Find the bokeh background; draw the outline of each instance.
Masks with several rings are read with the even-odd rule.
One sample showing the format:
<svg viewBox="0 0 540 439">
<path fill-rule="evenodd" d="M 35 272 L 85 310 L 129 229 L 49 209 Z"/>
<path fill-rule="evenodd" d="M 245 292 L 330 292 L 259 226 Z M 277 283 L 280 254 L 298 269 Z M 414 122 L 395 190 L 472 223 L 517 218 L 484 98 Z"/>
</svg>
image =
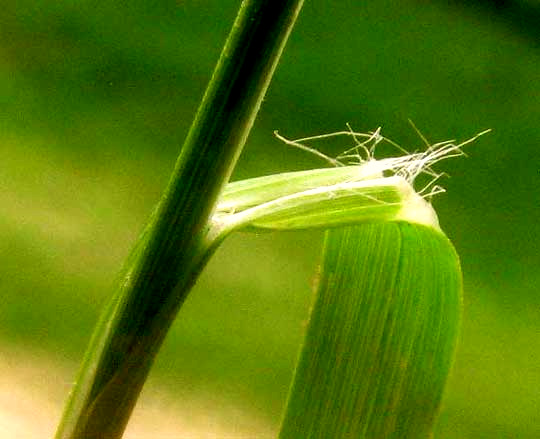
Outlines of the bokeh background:
<svg viewBox="0 0 540 439">
<path fill-rule="evenodd" d="M 98 314 L 112 288 L 117 272 L 162 191 L 238 7 L 240 0 L 135 0 L 129 1 L 3 0 L 0 15 L 0 437 L 45 438 L 51 436 Z M 465 282 L 465 310 L 461 342 L 437 430 L 437 438 L 540 438 L 540 385 L 540 3 L 536 1 L 329 1 L 307 0 L 233 179 L 325 166 L 306 153 L 289 148 L 272 137 L 274 129 L 291 138 L 341 130 L 348 121 L 358 132 L 377 129 L 411 151 L 422 146 L 407 120 L 411 118 L 429 140 L 466 139 L 489 127 L 494 131 L 467 148 L 468 158 L 446 162 L 439 167 L 452 177 L 442 181 L 448 192 L 434 200 L 443 227 L 461 255 Z M 311 299 L 311 284 L 318 262 L 322 232 L 233 235 L 217 253 L 184 306 L 160 354 L 125 437 L 132 438 L 274 438 Z M 338 146 L 322 144 L 324 152 L 336 155 Z"/>
</svg>

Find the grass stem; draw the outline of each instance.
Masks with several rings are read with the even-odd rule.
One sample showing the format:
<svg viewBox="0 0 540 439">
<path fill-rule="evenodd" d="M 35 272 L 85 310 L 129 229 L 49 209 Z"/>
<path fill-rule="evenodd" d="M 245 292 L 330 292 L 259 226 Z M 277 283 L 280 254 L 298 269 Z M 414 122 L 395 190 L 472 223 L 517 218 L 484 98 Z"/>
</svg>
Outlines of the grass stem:
<svg viewBox="0 0 540 439">
<path fill-rule="evenodd" d="M 56 439 L 115 439 L 121 437 L 154 358 L 176 314 L 213 249 L 206 237 L 208 223 L 218 197 L 227 182 L 248 135 L 288 37 L 304 0 L 244 0 L 187 137 L 167 188 L 154 214 L 125 266 L 125 276 L 103 313 L 90 342 L 79 376 L 70 396 L 56 435 Z"/>
</svg>

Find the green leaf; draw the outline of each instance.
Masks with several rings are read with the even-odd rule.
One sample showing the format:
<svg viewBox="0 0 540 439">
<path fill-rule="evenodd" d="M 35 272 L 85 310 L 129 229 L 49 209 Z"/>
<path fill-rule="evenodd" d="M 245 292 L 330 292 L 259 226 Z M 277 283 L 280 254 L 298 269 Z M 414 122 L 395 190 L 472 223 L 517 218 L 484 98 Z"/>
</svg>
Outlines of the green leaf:
<svg viewBox="0 0 540 439">
<path fill-rule="evenodd" d="M 373 224 L 330 230 L 326 235 L 321 273 L 315 302 L 291 389 L 279 439 L 409 439 L 430 438 L 455 350 L 461 311 L 461 276 L 458 258 L 449 240 L 438 230 L 427 226 L 400 222 Z"/>
</svg>

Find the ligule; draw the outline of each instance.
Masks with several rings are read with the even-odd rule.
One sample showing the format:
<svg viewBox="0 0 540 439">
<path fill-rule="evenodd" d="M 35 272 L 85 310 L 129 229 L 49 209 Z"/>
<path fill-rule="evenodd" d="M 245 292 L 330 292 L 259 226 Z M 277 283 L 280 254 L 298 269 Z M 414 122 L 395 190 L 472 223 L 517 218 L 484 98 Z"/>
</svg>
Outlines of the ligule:
<svg viewBox="0 0 540 439">
<path fill-rule="evenodd" d="M 336 173 L 328 174 L 326 184 L 305 190 L 306 186 L 312 184 L 310 174 L 315 175 L 317 183 L 321 184 L 322 170 L 302 171 L 300 180 L 295 173 L 273 176 L 278 179 L 277 187 L 272 190 L 271 176 L 249 180 L 229 185 L 251 187 L 252 197 L 249 201 L 243 196 L 243 191 L 227 190 L 220 207 L 226 204 L 232 208 L 231 212 L 218 208 L 212 219 L 212 226 L 209 231 L 209 241 L 219 240 L 234 230 L 282 230 L 328 228 L 379 221 L 406 221 L 425 224 L 438 228 L 438 220 L 432 206 L 417 193 L 408 181 L 400 176 L 394 176 L 333 183 Z M 246 207 L 257 200 L 260 204 Z M 336 168 L 336 171 L 349 171 L 344 168 Z M 287 195 L 283 195 L 286 186 Z"/>
<path fill-rule="evenodd" d="M 454 354 L 461 309 L 461 277 L 458 258 L 450 242 L 439 230 L 421 225 L 398 222 L 370 224 L 330 230 L 326 232 L 322 269 L 316 298 L 289 397 L 279 439 L 351 439 L 417 439 L 430 437 Z"/>
<path fill-rule="evenodd" d="M 219 242 L 231 231 L 261 229 L 282 230 L 335 227 L 379 221 L 403 221 L 428 225 L 438 229 L 437 217 L 430 204 L 424 200 L 445 190 L 434 184 L 442 174 L 435 172 L 432 167 L 437 163 L 448 158 L 463 155 L 461 148 L 487 132 L 487 130 L 460 144 L 448 141 L 430 145 L 425 151 L 381 159 L 375 159 L 374 154 L 376 145 L 383 140 L 392 145 L 398 145 L 381 136 L 379 130 L 367 134 L 357 133 L 351 131 L 341 132 L 290 141 L 278 135 L 281 140 L 324 158 L 337 167 L 285 173 L 249 179 L 228 184 L 221 195 L 208 231 L 207 239 L 208 243 Z M 351 136 L 356 144 L 335 159 L 331 158 L 300 142 L 343 135 Z M 413 187 L 414 179 L 421 174 L 426 174 L 431 180 L 418 194 Z"/>
<path fill-rule="evenodd" d="M 359 181 L 383 176 L 378 171 L 357 166 L 347 166 L 336 168 L 326 168 L 301 171 L 288 172 L 237 181 L 228 184 L 220 198 L 217 208 L 217 212 L 238 212 L 273 200 L 282 197 L 306 190 L 339 183 L 346 181 Z"/>
</svg>

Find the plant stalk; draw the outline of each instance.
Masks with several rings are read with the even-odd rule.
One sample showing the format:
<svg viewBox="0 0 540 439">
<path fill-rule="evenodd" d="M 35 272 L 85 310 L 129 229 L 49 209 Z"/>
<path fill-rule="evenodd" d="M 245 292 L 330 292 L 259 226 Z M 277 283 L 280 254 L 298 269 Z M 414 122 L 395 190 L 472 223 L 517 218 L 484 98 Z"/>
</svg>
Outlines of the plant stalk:
<svg viewBox="0 0 540 439">
<path fill-rule="evenodd" d="M 79 376 L 68 401 L 56 435 L 56 439 L 115 439 L 121 437 L 156 354 L 176 314 L 216 245 L 207 240 L 207 227 L 218 197 L 228 180 L 248 135 L 279 59 L 304 0 L 244 0 L 184 144 L 167 188 L 155 212 L 125 266 L 125 276 L 103 313 L 90 342 Z"/>
</svg>

